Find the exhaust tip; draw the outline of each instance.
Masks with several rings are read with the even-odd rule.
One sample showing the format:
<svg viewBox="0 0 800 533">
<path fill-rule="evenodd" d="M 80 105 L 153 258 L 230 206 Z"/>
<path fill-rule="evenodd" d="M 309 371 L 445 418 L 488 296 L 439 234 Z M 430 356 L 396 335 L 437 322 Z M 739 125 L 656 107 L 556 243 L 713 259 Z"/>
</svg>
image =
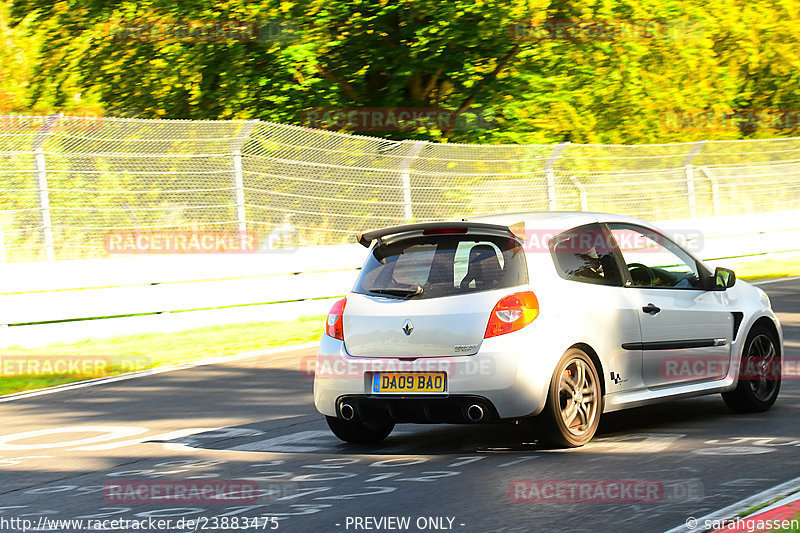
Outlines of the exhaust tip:
<svg viewBox="0 0 800 533">
<path fill-rule="evenodd" d="M 472 422 L 479 422 L 484 419 L 485 413 L 483 407 L 477 404 L 474 404 L 467 408 L 467 418 Z"/>
<path fill-rule="evenodd" d="M 352 405 L 348 403 L 343 403 L 340 407 L 340 411 L 341 417 L 345 420 L 349 421 L 355 419 L 355 411 Z"/>
</svg>

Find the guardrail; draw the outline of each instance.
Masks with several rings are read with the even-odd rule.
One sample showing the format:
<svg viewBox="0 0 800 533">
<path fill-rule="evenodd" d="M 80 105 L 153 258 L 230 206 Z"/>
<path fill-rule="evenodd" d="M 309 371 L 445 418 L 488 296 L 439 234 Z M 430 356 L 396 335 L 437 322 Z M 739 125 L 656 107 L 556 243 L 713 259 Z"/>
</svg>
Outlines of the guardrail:
<svg viewBox="0 0 800 533">
<path fill-rule="evenodd" d="M 88 336 L 100 336 L 161 329 L 168 316 L 172 321 L 169 329 L 181 329 L 220 322 L 258 321 L 326 312 L 330 304 L 326 299 L 346 294 L 352 286 L 368 250 L 357 244 L 275 250 L 244 254 L 132 256 L 105 259 L 9 264 L 4 266 L 0 311 L 0 325 L 11 326 L 0 330 L 0 345 L 26 344 L 80 337 L 83 331 Z M 800 210 L 773 213 L 664 221 L 659 227 L 681 233 L 690 230 L 703 234 L 702 248 L 696 254 L 712 263 L 728 264 L 733 260 L 751 256 L 766 257 L 800 251 Z"/>
<path fill-rule="evenodd" d="M 5 266 L 6 277 L 3 283 L 3 308 L 0 312 L 0 324 L 13 326 L 83 319 L 260 305 L 331 297 L 345 292 L 364 256 L 364 247 L 354 244 L 328 247 L 311 247 L 241 254 L 132 256 L 106 259 L 10 264 Z"/>
</svg>

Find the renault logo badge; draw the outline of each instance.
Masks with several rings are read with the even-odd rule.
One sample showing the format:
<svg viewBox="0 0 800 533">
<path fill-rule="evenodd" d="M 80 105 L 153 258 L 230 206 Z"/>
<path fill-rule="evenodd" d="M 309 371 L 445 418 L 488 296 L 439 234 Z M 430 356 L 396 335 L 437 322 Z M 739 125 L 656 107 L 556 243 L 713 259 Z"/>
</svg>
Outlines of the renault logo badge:
<svg viewBox="0 0 800 533">
<path fill-rule="evenodd" d="M 407 319 L 404 323 L 402 329 L 406 336 L 410 336 L 413 331 L 414 327 L 411 321 Z"/>
</svg>

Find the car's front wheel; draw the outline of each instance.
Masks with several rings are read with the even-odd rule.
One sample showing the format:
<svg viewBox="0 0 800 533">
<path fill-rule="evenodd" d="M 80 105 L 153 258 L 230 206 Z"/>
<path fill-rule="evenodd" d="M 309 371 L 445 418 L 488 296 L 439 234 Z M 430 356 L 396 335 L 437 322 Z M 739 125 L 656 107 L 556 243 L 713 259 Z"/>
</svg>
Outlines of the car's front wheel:
<svg viewBox="0 0 800 533">
<path fill-rule="evenodd" d="M 532 421 L 535 425 L 540 426 L 542 439 L 548 444 L 563 447 L 577 447 L 586 444 L 595 434 L 602 411 L 602 391 L 596 367 L 589 355 L 576 347 L 567 351 L 559 362 L 552 377 L 544 411 Z"/>
<path fill-rule="evenodd" d="M 366 420 L 362 421 L 357 419 L 349 420 L 344 420 L 336 417 L 326 416 L 327 423 L 332 432 L 340 439 L 346 442 L 353 443 L 377 443 L 382 441 L 390 434 L 393 429 L 395 424 L 390 421 L 376 421 Z"/>
<path fill-rule="evenodd" d="M 781 379 L 781 364 L 777 338 L 773 332 L 767 328 L 760 326 L 755 326 L 749 333 L 745 343 L 739 374 L 739 379 L 736 389 L 722 394 L 725 403 L 736 412 L 747 413 L 766 411 L 773 405 L 777 398 L 780 389 Z"/>
</svg>

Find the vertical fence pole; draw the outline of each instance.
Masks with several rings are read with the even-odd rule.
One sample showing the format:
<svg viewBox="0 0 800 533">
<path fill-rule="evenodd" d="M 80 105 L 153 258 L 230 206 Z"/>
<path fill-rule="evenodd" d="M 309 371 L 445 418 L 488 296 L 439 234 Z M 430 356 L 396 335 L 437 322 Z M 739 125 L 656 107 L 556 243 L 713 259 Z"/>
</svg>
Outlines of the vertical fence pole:
<svg viewBox="0 0 800 533">
<path fill-rule="evenodd" d="M 34 155 L 34 162 L 37 193 L 37 206 L 40 216 L 40 221 L 42 242 L 46 260 L 51 261 L 55 260 L 54 245 L 47 180 L 46 163 L 44 151 L 40 148 L 35 150 Z"/>
<path fill-rule="evenodd" d="M 236 223 L 243 251 L 247 242 L 247 230 L 246 207 L 244 181 L 242 157 L 242 150 L 248 139 L 252 130 L 260 121 L 249 121 L 243 125 L 238 138 L 234 142 L 232 153 L 233 183 L 233 198 Z"/>
<path fill-rule="evenodd" d="M 548 208 L 551 212 L 557 210 L 556 186 L 555 181 L 554 167 L 557 160 L 560 155 L 570 142 L 566 141 L 558 144 L 545 162 L 544 166 L 544 170 L 547 183 L 547 194 Z"/>
<path fill-rule="evenodd" d="M 401 161 L 399 169 L 400 173 L 402 191 L 403 215 L 404 223 L 413 220 L 413 208 L 411 191 L 410 170 L 413 163 L 419 156 L 423 149 L 428 145 L 428 141 L 415 141 L 406 157 Z"/>
<path fill-rule="evenodd" d="M 40 215 L 41 237 L 46 260 L 52 262 L 55 258 L 54 241 L 50 207 L 50 203 L 47 179 L 46 162 L 44 151 L 44 145 L 49 135 L 53 130 L 57 122 L 62 118 L 63 114 L 47 116 L 44 124 L 36 136 L 33 143 L 34 171 L 37 193 L 37 207 Z"/>
<path fill-rule="evenodd" d="M 237 230 L 243 238 L 247 231 L 247 227 L 245 203 L 244 182 L 242 160 L 242 155 L 240 149 L 233 152 L 234 204 L 237 226 Z"/>
<path fill-rule="evenodd" d="M 689 215 L 692 219 L 697 216 L 695 184 L 694 179 L 694 167 L 691 165 L 687 165 L 685 170 L 686 172 L 686 189 L 688 201 Z"/>
<path fill-rule="evenodd" d="M 573 176 L 569 176 L 570 180 L 578 191 L 580 200 L 581 211 L 588 212 L 588 200 L 587 193 L 585 188 L 578 179 Z"/>
<path fill-rule="evenodd" d="M 687 198 L 688 202 L 689 216 L 694 219 L 697 215 L 696 194 L 695 188 L 694 169 L 692 161 L 696 155 L 700 152 L 706 141 L 697 141 L 692 147 L 689 153 L 683 161 L 683 165 L 685 168 L 686 190 Z"/>
<path fill-rule="evenodd" d="M 711 184 L 713 214 L 715 217 L 721 215 L 721 208 L 719 192 L 719 182 L 707 166 L 699 166 L 698 169 L 703 172 L 710 182 Z"/>
</svg>

